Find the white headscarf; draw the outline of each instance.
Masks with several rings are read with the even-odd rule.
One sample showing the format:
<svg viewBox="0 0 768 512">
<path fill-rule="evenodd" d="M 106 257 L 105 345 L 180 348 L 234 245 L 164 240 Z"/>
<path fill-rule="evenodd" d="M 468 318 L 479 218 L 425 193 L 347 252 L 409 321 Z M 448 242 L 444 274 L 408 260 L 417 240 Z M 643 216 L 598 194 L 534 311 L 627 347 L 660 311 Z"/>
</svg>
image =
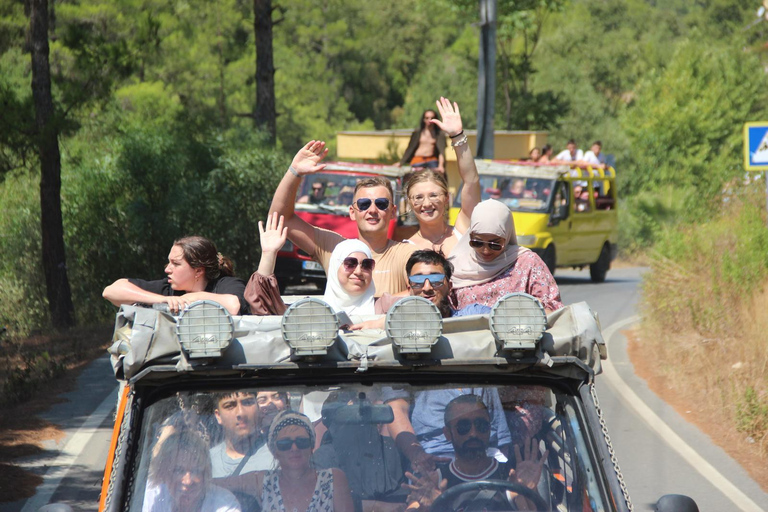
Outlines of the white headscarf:
<svg viewBox="0 0 768 512">
<path fill-rule="evenodd" d="M 509 207 L 500 201 L 489 199 L 478 204 L 472 212 L 469 231 L 461 238 L 453 250 L 449 259 L 454 267 L 452 281 L 454 288 L 459 288 L 489 282 L 505 271 L 515 263 L 520 253 L 529 250 L 518 245 L 515 230 L 514 223 Z M 492 234 L 506 240 L 505 248 L 495 259 L 489 262 L 478 260 L 476 252 L 469 244 L 472 234 Z"/>
<path fill-rule="evenodd" d="M 323 299 L 337 312 L 343 311 L 348 314 L 365 315 L 375 315 L 374 304 L 375 285 L 372 280 L 365 292 L 355 296 L 349 294 L 341 285 L 338 278 L 338 272 L 343 263 L 343 260 L 353 253 L 357 252 L 365 254 L 367 258 L 372 258 L 371 249 L 364 243 L 357 239 L 347 239 L 338 244 L 332 252 L 327 273 L 327 284 Z"/>
</svg>

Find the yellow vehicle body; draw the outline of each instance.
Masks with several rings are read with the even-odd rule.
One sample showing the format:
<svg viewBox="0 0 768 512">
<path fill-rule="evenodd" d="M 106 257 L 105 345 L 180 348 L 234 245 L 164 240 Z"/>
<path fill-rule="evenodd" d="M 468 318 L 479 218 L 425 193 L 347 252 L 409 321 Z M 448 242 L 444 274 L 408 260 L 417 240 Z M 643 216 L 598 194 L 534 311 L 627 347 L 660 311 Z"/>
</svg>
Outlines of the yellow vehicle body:
<svg viewBox="0 0 768 512">
<path fill-rule="evenodd" d="M 584 167 L 527 165 L 519 162 L 505 162 L 478 160 L 477 165 L 481 181 L 481 196 L 483 200 L 491 198 L 498 199 L 509 206 L 514 220 L 519 244 L 537 252 L 547 264 L 553 273 L 557 267 L 590 267 L 592 281 L 602 282 L 617 251 L 618 231 L 617 200 L 614 168 L 603 169 Z M 453 224 L 460 209 L 460 192 L 449 215 Z"/>
</svg>

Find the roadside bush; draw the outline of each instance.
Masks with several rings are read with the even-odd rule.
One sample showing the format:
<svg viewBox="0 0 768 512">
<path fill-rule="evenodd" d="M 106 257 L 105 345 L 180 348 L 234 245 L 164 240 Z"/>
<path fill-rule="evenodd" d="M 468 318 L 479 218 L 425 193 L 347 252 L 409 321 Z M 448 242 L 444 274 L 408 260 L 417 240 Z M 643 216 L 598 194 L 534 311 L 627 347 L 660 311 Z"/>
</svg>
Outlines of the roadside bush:
<svg viewBox="0 0 768 512">
<path fill-rule="evenodd" d="M 730 430 L 748 435 L 748 442 L 757 443 L 759 457 L 768 457 L 768 378 L 764 370 L 768 365 L 768 319 L 764 313 L 768 305 L 768 233 L 765 216 L 763 183 L 737 188 L 724 198 L 719 211 L 713 212 L 710 222 L 663 229 L 652 255 L 652 271 L 644 275 L 642 341 L 645 350 L 651 351 L 660 363 L 657 369 L 669 385 L 707 415 L 719 415 L 732 425 Z M 708 396 L 702 403 L 700 396 Z"/>
</svg>

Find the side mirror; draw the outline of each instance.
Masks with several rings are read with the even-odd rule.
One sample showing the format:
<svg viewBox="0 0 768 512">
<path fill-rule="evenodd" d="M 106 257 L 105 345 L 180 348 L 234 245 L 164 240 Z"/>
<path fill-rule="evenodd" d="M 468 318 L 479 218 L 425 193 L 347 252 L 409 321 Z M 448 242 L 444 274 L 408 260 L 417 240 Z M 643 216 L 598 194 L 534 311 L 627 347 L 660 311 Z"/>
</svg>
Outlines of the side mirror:
<svg viewBox="0 0 768 512">
<path fill-rule="evenodd" d="M 691 498 L 685 495 L 669 494 L 661 497 L 656 503 L 653 510 L 657 512 L 699 512 L 696 502 Z"/>
</svg>

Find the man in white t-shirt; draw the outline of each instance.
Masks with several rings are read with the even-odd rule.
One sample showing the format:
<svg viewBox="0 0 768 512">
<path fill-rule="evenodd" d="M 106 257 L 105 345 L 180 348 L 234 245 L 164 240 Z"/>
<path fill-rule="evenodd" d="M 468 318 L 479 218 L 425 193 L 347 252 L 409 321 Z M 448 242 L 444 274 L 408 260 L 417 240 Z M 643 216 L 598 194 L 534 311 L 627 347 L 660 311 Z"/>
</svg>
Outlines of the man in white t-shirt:
<svg viewBox="0 0 768 512">
<path fill-rule="evenodd" d="M 583 151 L 577 147 L 577 145 L 574 139 L 572 139 L 567 142 L 567 148 L 559 153 L 555 158 L 555 160 L 566 162 L 573 162 L 583 160 Z"/>
<path fill-rule="evenodd" d="M 605 158 L 601 151 L 601 141 L 598 140 L 593 143 L 589 151 L 584 154 L 583 159 L 585 162 L 593 166 L 598 166 L 605 164 Z"/>
</svg>

